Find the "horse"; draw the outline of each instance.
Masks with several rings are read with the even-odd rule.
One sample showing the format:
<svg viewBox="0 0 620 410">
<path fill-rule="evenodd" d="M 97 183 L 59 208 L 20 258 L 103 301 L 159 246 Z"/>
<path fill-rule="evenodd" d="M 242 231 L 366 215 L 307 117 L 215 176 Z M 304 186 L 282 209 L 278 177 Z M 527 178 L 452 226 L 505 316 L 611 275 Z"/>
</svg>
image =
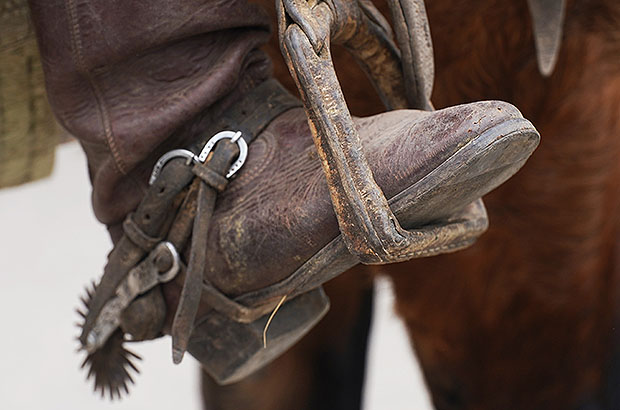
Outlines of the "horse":
<svg viewBox="0 0 620 410">
<path fill-rule="evenodd" d="M 491 226 L 473 247 L 461 252 L 379 267 L 361 265 L 325 285 L 333 306 L 324 321 L 296 346 L 262 371 L 235 385 L 219 386 L 203 374 L 202 388 L 206 409 L 359 409 L 372 299 L 372 277 L 386 274 L 394 284 L 397 312 L 405 323 L 436 409 L 597 409 L 620 408 L 620 398 L 615 389 L 620 383 L 620 295 L 618 291 L 620 272 L 620 5 L 616 0 L 567 0 L 562 41 L 557 64 L 549 78 L 539 74 L 527 0 L 429 0 L 426 5 L 434 44 L 436 77 L 432 100 L 437 108 L 483 99 L 501 99 L 516 105 L 541 133 L 541 144 L 528 163 L 517 175 L 485 198 Z M 366 116 L 382 109 L 365 77 L 346 54 L 334 52 L 335 64 L 352 113 Z M 277 78 L 291 90 L 296 90 L 280 55 L 276 38 L 265 49 L 272 57 Z M 384 1 L 376 5 L 387 15 Z M 271 1 L 259 1 L 272 10 Z"/>
</svg>

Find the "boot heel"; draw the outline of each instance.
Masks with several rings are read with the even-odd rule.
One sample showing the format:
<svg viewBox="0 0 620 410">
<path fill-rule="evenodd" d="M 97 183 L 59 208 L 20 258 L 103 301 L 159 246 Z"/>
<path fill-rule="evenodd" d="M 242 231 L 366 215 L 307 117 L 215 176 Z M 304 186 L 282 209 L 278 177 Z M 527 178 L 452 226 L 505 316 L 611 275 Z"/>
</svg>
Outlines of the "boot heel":
<svg viewBox="0 0 620 410">
<path fill-rule="evenodd" d="M 282 305 L 274 316 L 268 328 L 265 347 L 263 343 L 263 333 L 271 314 L 267 314 L 248 324 L 236 322 L 215 311 L 208 314 L 194 328 L 188 350 L 203 366 L 206 371 L 220 384 L 229 384 L 241 379 L 269 363 L 301 338 L 325 315 L 329 308 L 329 300 L 322 287 L 313 290 L 298 296 Z"/>
</svg>

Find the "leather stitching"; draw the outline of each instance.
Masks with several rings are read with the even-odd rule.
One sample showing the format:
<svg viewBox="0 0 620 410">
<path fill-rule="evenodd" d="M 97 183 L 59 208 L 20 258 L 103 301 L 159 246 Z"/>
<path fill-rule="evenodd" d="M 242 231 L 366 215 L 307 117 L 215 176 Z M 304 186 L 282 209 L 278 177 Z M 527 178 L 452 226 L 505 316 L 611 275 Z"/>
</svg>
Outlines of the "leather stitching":
<svg viewBox="0 0 620 410">
<path fill-rule="evenodd" d="M 123 175 L 127 174 L 126 168 L 122 159 L 115 139 L 111 128 L 109 116 L 107 109 L 104 103 L 104 99 L 100 89 L 94 80 L 90 72 L 86 67 L 83 56 L 80 29 L 77 14 L 77 8 L 75 0 L 66 0 L 65 4 L 68 12 L 68 17 L 70 24 L 70 28 L 72 51 L 73 59 L 79 73 L 84 76 L 90 86 L 96 101 L 97 106 L 104 130 L 105 138 L 112 155 L 117 170 Z"/>
</svg>

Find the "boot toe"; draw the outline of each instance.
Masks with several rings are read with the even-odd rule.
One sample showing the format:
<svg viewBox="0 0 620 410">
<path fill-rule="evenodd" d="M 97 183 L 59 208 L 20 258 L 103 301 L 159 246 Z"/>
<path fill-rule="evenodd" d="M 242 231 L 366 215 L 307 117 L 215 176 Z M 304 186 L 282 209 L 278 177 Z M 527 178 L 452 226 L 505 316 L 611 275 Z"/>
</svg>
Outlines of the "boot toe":
<svg viewBox="0 0 620 410">
<path fill-rule="evenodd" d="M 219 245 L 209 247 L 207 275 L 215 286 L 229 294 L 240 294 L 267 286 L 286 277 L 338 236 L 339 232 L 326 181 L 307 123 L 303 110 L 295 109 L 281 115 L 252 144 L 246 165 L 221 196 L 210 234 L 210 243 Z M 538 134 L 532 125 L 510 104 L 495 101 L 466 104 L 432 112 L 403 110 L 355 120 L 366 156 L 376 181 L 383 190 L 402 226 L 406 228 L 419 227 L 453 215 L 507 179 L 519 169 L 538 143 Z"/>
<path fill-rule="evenodd" d="M 424 112 L 408 110 L 390 112 L 362 120 L 360 129 L 364 147 L 376 180 L 388 199 L 407 197 L 415 206 L 400 205 L 397 210 L 408 215 L 401 223 L 412 226 L 447 217 L 504 182 L 520 168 L 538 145 L 540 135 L 513 105 L 499 101 L 483 101 L 456 106 L 433 112 Z"/>
</svg>

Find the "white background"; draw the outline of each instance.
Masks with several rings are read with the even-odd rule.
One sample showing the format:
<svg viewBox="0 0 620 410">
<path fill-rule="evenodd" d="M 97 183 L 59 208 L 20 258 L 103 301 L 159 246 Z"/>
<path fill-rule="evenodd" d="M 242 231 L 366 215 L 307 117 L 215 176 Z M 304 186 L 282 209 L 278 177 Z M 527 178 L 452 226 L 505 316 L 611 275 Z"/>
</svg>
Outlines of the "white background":
<svg viewBox="0 0 620 410">
<path fill-rule="evenodd" d="M 81 355 L 75 354 L 78 316 L 74 311 L 85 284 L 99 277 L 111 244 L 106 231 L 94 218 L 90 206 L 90 190 L 84 157 L 78 145 L 73 143 L 58 147 L 54 173 L 51 178 L 19 187 L 0 191 L 0 410 L 37 409 L 79 410 L 86 409 L 196 409 L 200 409 L 198 367 L 195 361 L 188 355 L 179 367 L 171 363 L 169 337 L 132 347 L 145 359 L 138 364 L 141 370 L 128 398 L 111 403 L 93 394 L 91 384 L 84 381 L 85 375 L 79 368 Z M 364 410 L 431 409 L 428 397 L 402 325 L 392 313 L 393 295 L 388 281 L 379 280 L 364 400 Z"/>
</svg>

